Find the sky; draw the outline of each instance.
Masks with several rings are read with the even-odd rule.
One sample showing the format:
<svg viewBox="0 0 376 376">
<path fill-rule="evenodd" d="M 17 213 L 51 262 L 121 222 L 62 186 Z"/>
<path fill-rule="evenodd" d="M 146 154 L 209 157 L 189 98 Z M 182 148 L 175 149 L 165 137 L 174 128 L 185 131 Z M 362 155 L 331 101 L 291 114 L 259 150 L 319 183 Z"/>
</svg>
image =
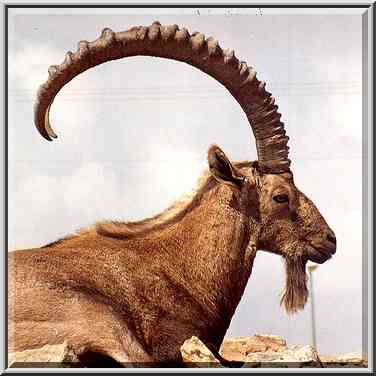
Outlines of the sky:
<svg viewBox="0 0 376 376">
<path fill-rule="evenodd" d="M 275 97 L 289 136 L 291 167 L 297 187 L 312 199 L 338 237 L 337 255 L 314 271 L 317 347 L 321 353 L 331 354 L 361 351 L 362 341 L 362 27 L 360 15 L 333 15 L 241 14 L 235 12 L 199 13 L 178 10 L 172 11 L 130 10 L 73 11 L 60 8 L 52 13 L 45 10 L 11 11 L 9 39 L 9 250 L 38 247 L 102 219 L 135 220 L 158 213 L 195 186 L 197 179 L 205 168 L 207 151 L 211 144 L 217 143 L 232 160 L 257 160 L 254 140 L 244 113 L 236 102 L 220 84 L 196 69 L 185 64 L 157 58 L 135 57 L 110 62 L 85 72 L 66 85 L 57 96 L 51 111 L 51 123 L 59 138 L 53 142 L 43 140 L 33 125 L 33 100 L 38 86 L 46 80 L 48 66 L 62 63 L 67 50 L 75 51 L 79 39 L 95 40 L 105 26 L 119 32 L 136 25 L 150 25 L 156 18 L 163 24 L 177 24 L 191 31 L 199 31 L 218 40 L 223 48 L 233 48 L 239 59 L 254 67 Z M 244 336 L 267 333 L 283 336 L 289 344 L 311 344 L 310 301 L 303 312 L 289 317 L 278 304 L 285 276 L 281 257 L 259 251 L 246 290 L 228 331 L 228 336 Z"/>
</svg>

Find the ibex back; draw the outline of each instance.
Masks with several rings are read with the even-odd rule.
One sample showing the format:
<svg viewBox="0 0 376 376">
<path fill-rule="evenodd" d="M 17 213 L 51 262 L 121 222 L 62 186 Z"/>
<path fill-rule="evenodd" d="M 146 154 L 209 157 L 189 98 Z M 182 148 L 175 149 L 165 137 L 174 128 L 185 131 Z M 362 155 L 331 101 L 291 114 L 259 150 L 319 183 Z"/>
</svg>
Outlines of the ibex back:
<svg viewBox="0 0 376 376">
<path fill-rule="evenodd" d="M 35 106 L 35 123 L 42 136 L 48 140 L 56 137 L 48 118 L 52 101 L 62 86 L 80 73 L 103 62 L 129 56 L 144 55 L 170 58 L 188 63 L 211 75 L 226 87 L 245 111 L 256 139 L 258 161 L 232 163 L 218 146 L 210 146 L 208 153 L 209 168 L 201 178 L 196 190 L 157 216 L 137 222 L 102 222 L 80 232 L 38 249 L 14 251 L 9 256 L 9 351 L 35 348 L 67 340 L 80 357 L 89 352 L 107 355 L 119 362 L 181 362 L 180 345 L 194 334 L 217 352 L 246 286 L 257 250 L 269 251 L 283 257 L 286 262 L 286 285 L 282 300 L 287 312 L 303 309 L 307 299 L 305 266 L 308 260 L 321 263 L 329 259 L 336 251 L 335 236 L 313 203 L 295 187 L 288 157 L 287 137 L 273 98 L 265 89 L 265 84 L 259 81 L 254 70 L 238 60 L 232 51 L 223 51 L 215 40 L 198 33 L 189 34 L 186 29 L 180 29 L 175 25 L 164 27 L 157 22 L 148 27 L 136 27 L 118 34 L 106 28 L 95 42 L 80 42 L 78 52 L 68 52 L 62 65 L 50 67 L 48 81 L 40 87 Z"/>
</svg>

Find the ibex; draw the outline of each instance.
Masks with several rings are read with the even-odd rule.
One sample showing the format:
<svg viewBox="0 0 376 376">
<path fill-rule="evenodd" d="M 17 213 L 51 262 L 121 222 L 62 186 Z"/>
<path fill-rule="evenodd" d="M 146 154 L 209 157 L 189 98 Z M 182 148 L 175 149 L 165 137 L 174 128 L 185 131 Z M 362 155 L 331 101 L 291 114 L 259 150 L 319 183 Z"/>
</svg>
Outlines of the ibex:
<svg viewBox="0 0 376 376">
<path fill-rule="evenodd" d="M 188 63 L 215 78 L 232 94 L 246 114 L 256 140 L 258 161 L 232 163 L 218 146 L 210 146 L 208 153 L 208 170 L 201 178 L 196 190 L 158 215 L 136 222 L 105 221 L 37 249 L 19 250 L 9 254 L 9 351 L 17 351 L 67 341 L 79 356 L 89 352 L 106 355 L 121 363 L 134 362 L 181 363 L 180 347 L 186 339 L 196 335 L 214 351 L 218 351 L 251 273 L 257 250 L 268 251 L 283 257 L 286 265 L 286 285 L 281 301 L 289 313 L 302 309 L 307 301 L 306 270 L 307 260 L 322 264 L 336 252 L 336 238 L 315 205 L 295 186 L 288 156 L 287 136 L 273 97 L 265 89 L 265 83 L 257 80 L 255 70 L 237 59 L 232 50 L 223 51 L 216 40 L 197 32 L 191 34 L 177 25 L 165 26 L 156 21 L 150 27 L 135 27 L 123 32 L 114 32 L 106 27 L 98 39 L 92 42 L 81 41 L 76 53 L 68 52 L 63 63 L 49 68 L 49 78 L 38 90 L 34 111 L 36 127 L 45 139 L 52 140 L 56 135 L 49 122 L 49 112 L 55 96 L 64 85 L 82 72 L 107 61 L 139 55 L 167 58 Z"/>
</svg>

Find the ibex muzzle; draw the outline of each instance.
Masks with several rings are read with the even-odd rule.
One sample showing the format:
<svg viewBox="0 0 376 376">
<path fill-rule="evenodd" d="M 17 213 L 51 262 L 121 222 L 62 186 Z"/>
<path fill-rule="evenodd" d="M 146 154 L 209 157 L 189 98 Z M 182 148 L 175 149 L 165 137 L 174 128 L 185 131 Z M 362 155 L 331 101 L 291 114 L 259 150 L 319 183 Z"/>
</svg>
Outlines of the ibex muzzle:
<svg viewBox="0 0 376 376">
<path fill-rule="evenodd" d="M 232 50 L 223 51 L 217 41 L 200 33 L 192 34 L 176 25 L 163 26 L 156 22 L 149 27 L 136 27 L 118 34 L 106 28 L 97 40 L 91 42 L 81 41 L 76 52 L 68 52 L 62 65 L 49 67 L 49 80 L 39 88 L 35 108 L 35 123 L 42 136 L 49 141 L 57 137 L 49 122 L 49 114 L 53 100 L 62 87 L 80 73 L 104 62 L 129 56 L 143 55 L 170 58 L 193 65 L 222 83 L 238 102 L 246 114 L 256 139 L 258 161 L 232 163 L 218 146 L 211 146 L 208 153 L 209 170 L 202 176 L 197 190 L 159 215 L 137 222 L 101 222 L 78 233 L 38 249 L 12 252 L 9 256 L 10 285 L 9 300 L 10 350 L 19 350 L 68 341 L 79 356 L 89 351 L 108 355 L 120 362 L 181 362 L 179 348 L 188 337 L 197 336 L 214 351 L 218 350 L 250 276 L 257 250 L 265 250 L 282 256 L 286 262 L 286 286 L 282 300 L 288 313 L 304 308 L 307 298 L 305 267 L 308 260 L 321 263 L 329 259 L 336 251 L 336 237 L 312 202 L 295 187 L 288 157 L 287 136 L 274 99 L 265 89 L 265 84 L 257 79 L 255 70 L 237 59 Z"/>
</svg>

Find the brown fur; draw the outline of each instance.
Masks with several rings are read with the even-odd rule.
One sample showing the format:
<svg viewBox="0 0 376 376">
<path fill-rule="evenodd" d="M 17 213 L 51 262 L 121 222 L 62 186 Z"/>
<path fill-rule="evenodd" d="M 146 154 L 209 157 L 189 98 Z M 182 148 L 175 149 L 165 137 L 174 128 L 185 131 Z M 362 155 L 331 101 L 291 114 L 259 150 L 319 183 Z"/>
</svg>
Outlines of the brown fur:
<svg viewBox="0 0 376 376">
<path fill-rule="evenodd" d="M 270 251 L 285 257 L 287 262 L 287 294 L 284 300 L 287 310 L 293 311 L 304 306 L 302 277 L 305 268 L 295 262 L 314 258 L 318 262 L 324 262 L 333 252 L 333 246 L 325 239 L 330 230 L 313 204 L 295 188 L 291 174 L 267 175 L 259 173 L 256 163 L 231 164 L 219 148 L 214 146 L 209 151 L 210 173 L 204 175 L 195 193 L 178 202 L 166 211 L 150 219 L 132 223 L 100 223 L 75 235 L 39 249 L 14 251 L 9 256 L 9 350 L 21 350 L 68 340 L 79 355 L 89 351 L 106 354 L 121 362 L 176 362 L 181 360 L 179 349 L 184 341 L 195 334 L 214 350 L 218 350 L 248 281 L 257 249 Z M 278 204 L 272 200 L 276 191 L 289 195 L 289 203 Z"/>
<path fill-rule="evenodd" d="M 214 183 L 214 179 L 207 171 L 199 180 L 197 189 L 186 195 L 176 202 L 163 212 L 155 216 L 140 221 L 132 222 L 106 221 L 97 223 L 95 227 L 98 234 L 115 238 L 123 239 L 145 235 L 150 232 L 153 231 L 161 230 L 181 220 L 186 214 L 194 209 L 200 202 L 204 194 Z"/>
<path fill-rule="evenodd" d="M 194 209 L 200 202 L 205 192 L 211 188 L 216 180 L 214 178 L 207 169 L 203 174 L 198 181 L 196 189 L 185 195 L 174 203 L 167 209 L 161 213 L 153 217 L 134 222 L 108 221 L 99 222 L 94 226 L 98 234 L 115 238 L 124 239 L 144 235 L 151 231 L 161 230 L 172 224 L 176 223 L 183 218 L 186 214 Z M 234 165 L 237 168 L 251 167 L 252 163 L 248 161 L 244 161 L 242 162 L 235 162 Z"/>
</svg>

